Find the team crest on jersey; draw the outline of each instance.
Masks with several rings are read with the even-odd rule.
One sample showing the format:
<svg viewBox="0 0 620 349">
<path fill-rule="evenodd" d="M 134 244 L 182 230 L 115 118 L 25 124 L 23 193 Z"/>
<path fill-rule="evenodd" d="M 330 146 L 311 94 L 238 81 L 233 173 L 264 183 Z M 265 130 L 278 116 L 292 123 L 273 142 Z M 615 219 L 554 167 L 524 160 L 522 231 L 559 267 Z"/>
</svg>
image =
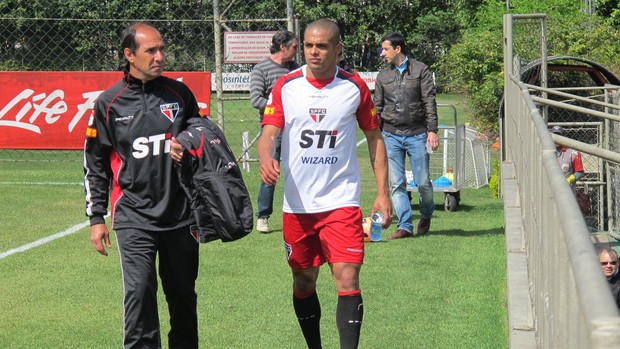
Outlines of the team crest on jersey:
<svg viewBox="0 0 620 349">
<path fill-rule="evenodd" d="M 160 105 L 160 109 L 163 114 L 171 121 L 174 121 L 179 111 L 179 104 L 177 103 L 167 103 L 169 104 L 164 104 Z"/>
<path fill-rule="evenodd" d="M 200 242 L 200 237 L 199 230 L 197 225 L 191 225 L 190 228 L 190 233 L 192 237 L 197 241 L 195 242 Z"/>
<path fill-rule="evenodd" d="M 316 123 L 320 123 L 326 115 L 328 109 L 324 108 L 311 108 L 309 110 L 309 114 L 310 116 Z"/>
</svg>

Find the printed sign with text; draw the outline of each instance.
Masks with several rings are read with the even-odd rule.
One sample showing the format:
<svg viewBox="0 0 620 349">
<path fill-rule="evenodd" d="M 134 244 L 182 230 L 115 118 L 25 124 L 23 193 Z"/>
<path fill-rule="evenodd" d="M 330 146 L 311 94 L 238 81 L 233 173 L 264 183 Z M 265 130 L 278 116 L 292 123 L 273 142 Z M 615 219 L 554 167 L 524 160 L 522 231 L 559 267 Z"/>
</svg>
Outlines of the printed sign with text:
<svg viewBox="0 0 620 349">
<path fill-rule="evenodd" d="M 89 116 L 99 94 L 120 80 L 123 76 L 121 72 L 0 72 L 0 79 L 3 83 L 0 87 L 0 149 L 82 149 Z M 211 78 L 209 72 L 165 72 L 165 76 L 184 82 L 195 95 L 201 110 L 205 115 L 210 115 Z"/>
<path fill-rule="evenodd" d="M 242 63 L 257 63 L 270 56 L 270 48 L 273 36 L 277 32 L 226 32 L 224 35 L 224 63 L 228 64 L 233 63 L 241 64 Z"/>
</svg>

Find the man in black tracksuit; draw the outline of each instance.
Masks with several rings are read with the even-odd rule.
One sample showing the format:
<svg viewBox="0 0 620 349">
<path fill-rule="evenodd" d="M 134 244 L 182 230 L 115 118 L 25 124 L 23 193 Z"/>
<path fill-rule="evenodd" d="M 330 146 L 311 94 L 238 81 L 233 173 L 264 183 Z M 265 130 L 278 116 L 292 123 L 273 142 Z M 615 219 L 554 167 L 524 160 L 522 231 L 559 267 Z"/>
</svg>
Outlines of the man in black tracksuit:
<svg viewBox="0 0 620 349">
<path fill-rule="evenodd" d="M 182 83 L 162 76 L 164 61 L 164 42 L 158 30 L 146 23 L 136 23 L 123 32 L 122 47 L 128 66 L 123 79 L 101 94 L 97 101 L 87 129 L 84 156 L 86 211 L 91 223 L 91 241 L 98 252 L 107 256 L 106 247 L 111 247 L 108 230 L 103 220 L 111 198 L 112 227 L 116 232 L 124 286 L 124 348 L 161 348 L 160 329 L 157 308 L 157 288 L 156 255 L 159 254 L 159 271 L 170 314 L 169 348 L 198 348 L 195 282 L 198 268 L 198 242 L 190 227 L 194 222 L 188 200 L 180 186 L 173 160 L 179 160 L 183 150 L 174 137 L 187 126 L 187 119 L 200 116 L 196 100 L 189 88 Z"/>
</svg>

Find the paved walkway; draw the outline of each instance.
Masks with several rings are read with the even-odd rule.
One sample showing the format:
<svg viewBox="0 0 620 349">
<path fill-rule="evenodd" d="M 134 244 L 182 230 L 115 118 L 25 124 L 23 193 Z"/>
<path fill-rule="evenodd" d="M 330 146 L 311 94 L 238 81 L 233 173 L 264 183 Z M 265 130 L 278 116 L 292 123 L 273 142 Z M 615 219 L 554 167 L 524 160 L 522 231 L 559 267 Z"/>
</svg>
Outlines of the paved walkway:
<svg viewBox="0 0 620 349">
<path fill-rule="evenodd" d="M 507 259 L 507 288 L 509 339 L 509 349 L 537 349 L 535 334 L 533 323 L 529 290 L 528 272 L 524 241 L 522 231 L 522 215 L 521 211 L 518 184 L 513 165 L 509 163 L 502 163 L 501 172 L 502 193 L 504 205 L 505 232 Z M 592 231 L 590 235 L 591 240 L 597 250 L 604 247 L 611 247 L 620 253 L 620 233 L 616 234 L 615 238 L 607 232 L 597 231 Z"/>
<path fill-rule="evenodd" d="M 504 199 L 505 232 L 506 240 L 507 264 L 507 276 L 508 282 L 507 286 L 509 339 L 509 349 L 536 349 L 536 343 L 529 295 L 527 263 L 522 232 L 521 211 L 518 190 L 518 184 L 514 174 L 514 168 L 512 164 L 503 163 L 501 168 L 502 180 L 502 195 Z"/>
</svg>

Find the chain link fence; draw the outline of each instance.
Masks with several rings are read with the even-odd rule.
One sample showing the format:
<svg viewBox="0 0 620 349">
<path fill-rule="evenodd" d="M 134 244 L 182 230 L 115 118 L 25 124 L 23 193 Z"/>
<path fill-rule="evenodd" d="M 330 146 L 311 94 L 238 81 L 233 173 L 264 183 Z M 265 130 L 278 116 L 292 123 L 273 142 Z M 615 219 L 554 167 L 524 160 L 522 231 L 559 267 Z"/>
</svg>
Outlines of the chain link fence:
<svg viewBox="0 0 620 349">
<path fill-rule="evenodd" d="M 506 217 L 509 293 L 509 326 L 511 347 L 520 347 L 527 342 L 529 347 L 552 348 L 606 348 L 618 346 L 618 311 L 596 256 L 596 247 L 609 246 L 606 232 L 598 232 L 609 224 L 607 200 L 610 194 L 605 185 L 610 179 L 604 172 L 612 160 L 620 162 L 620 156 L 606 149 L 607 122 L 614 119 L 613 114 L 601 112 L 601 107 L 616 107 L 600 103 L 605 94 L 604 80 L 618 86 L 617 79 L 604 68 L 585 58 L 546 56 L 546 16 L 541 14 L 509 15 L 504 16 L 505 109 L 501 111 L 502 149 L 502 189 Z M 578 184 L 591 199 L 586 211 L 567 184 L 556 158 L 554 142 L 590 154 L 584 160 L 586 175 Z M 566 131 L 566 137 L 549 134 L 548 127 L 552 125 L 562 125 Z M 531 58 L 537 53 L 538 64 L 523 64 L 524 60 L 514 56 Z M 531 40 L 531 45 L 521 44 Z"/>
<path fill-rule="evenodd" d="M 470 127 L 469 125 L 466 125 L 465 130 L 465 155 L 464 153 L 465 177 L 463 186 L 470 188 L 480 188 L 488 184 L 491 174 L 490 151 L 490 142 L 487 136 Z"/>
<path fill-rule="evenodd" d="M 545 30 L 536 19 L 521 19 L 514 22 L 513 32 L 514 46 L 513 64 L 516 75 L 525 83 L 566 93 L 562 94 L 548 93 L 543 89 L 530 92 L 532 96 L 536 96 L 591 110 L 605 112 L 605 108 L 594 101 L 610 101 L 602 87 L 607 83 L 618 84 L 618 79 L 610 71 L 585 57 L 550 56 L 542 58 L 545 48 L 553 53 L 553 46 L 546 47 L 547 40 L 531 40 L 537 36 L 541 38 L 546 35 Z M 582 158 L 585 175 L 577 184 L 577 200 L 588 225 L 592 230 L 613 230 L 608 221 L 618 221 L 614 216 L 620 213 L 611 213 L 618 211 L 615 207 L 615 195 L 608 184 L 618 182 L 619 178 L 608 183 L 611 173 L 618 173 L 618 165 L 604 160 L 598 156 L 582 152 Z M 614 140 L 618 132 L 613 132 L 618 126 L 614 123 L 587 113 L 568 109 L 562 106 L 540 105 L 541 113 L 549 126 L 560 125 L 565 129 L 567 137 L 584 143 L 620 152 L 620 142 Z"/>
<path fill-rule="evenodd" d="M 584 175 L 577 184 L 576 195 L 578 203 L 589 227 L 594 231 L 602 231 L 610 228 L 607 223 L 607 215 L 608 207 L 607 167 L 616 165 L 603 159 L 596 155 L 582 152 L 582 160 L 584 168 Z M 609 125 L 605 120 L 588 114 L 558 106 L 541 106 L 546 116 L 549 127 L 556 125 L 563 126 L 567 137 L 588 144 L 603 148 L 607 148 L 604 135 Z M 584 65 L 578 67 L 569 58 L 548 62 L 548 87 L 567 92 L 579 97 L 584 97 L 592 101 L 605 101 L 605 92 L 597 87 L 597 83 L 590 76 L 591 69 Z M 602 106 L 586 101 L 552 94 L 548 94 L 547 98 L 574 106 L 596 111 L 605 111 Z M 580 69 L 580 71 L 574 71 L 570 69 Z M 570 85 L 572 88 L 563 88 Z"/>
<path fill-rule="evenodd" d="M 214 33 L 222 34 L 227 31 L 275 31 L 290 28 L 292 15 L 291 2 L 283 1 L 270 3 L 268 10 L 263 2 L 230 0 L 210 2 L 198 1 L 178 3 L 160 3 L 141 6 L 140 17 L 104 19 L 76 18 L 30 18 L 10 16 L 0 17 L 0 71 L 40 71 L 42 75 L 47 71 L 119 71 L 119 78 L 125 62 L 120 51 L 120 37 L 123 29 L 135 22 L 148 22 L 155 26 L 162 34 L 166 43 L 166 72 L 212 72 L 212 81 L 203 82 L 212 86 L 210 115 L 225 131 L 228 140 L 236 154 L 242 154 L 242 142 L 245 131 L 253 138 L 261 131 L 256 110 L 252 108 L 249 99 L 249 91 L 226 91 L 226 72 L 250 73 L 254 64 L 224 64 L 216 55 L 222 52 L 222 41 Z M 0 149 L 0 161 L 81 161 L 81 151 L 18 150 Z M 0 132 L 10 132 L 10 127 L 0 127 Z M 221 93 L 217 93 L 217 86 L 225 86 Z M 7 116 L 0 112 L 0 119 Z M 87 12 L 85 16 L 98 14 Z"/>
<path fill-rule="evenodd" d="M 210 113 L 212 118 L 225 132 L 229 143 L 246 170 L 257 159 L 256 142 L 260 133 L 260 127 L 257 110 L 252 107 L 249 98 L 249 77 L 255 64 L 226 64 L 223 39 L 225 33 L 238 32 L 271 32 L 285 29 L 293 31 L 300 38 L 302 25 L 292 11 L 292 0 L 269 3 L 254 0 L 241 2 L 236 0 L 216 1 L 212 4 L 198 1 L 190 6 L 153 4 L 145 8 L 140 18 L 93 19 L 89 18 L 50 18 L 0 17 L 0 71 L 19 71 L 52 72 L 119 71 L 119 76 L 126 63 L 120 50 L 120 37 L 123 29 L 129 25 L 139 21 L 151 23 L 160 30 L 166 43 L 166 72 L 211 72 L 211 80 L 203 83 L 211 85 Z M 480 139 L 480 134 L 468 132 L 465 168 L 465 187 L 478 187 L 487 184 L 490 170 L 488 141 Z M 82 151 L 0 149 L 0 161 L 82 161 Z M 360 65 L 366 68 L 378 68 L 378 60 Z M 3 116 L 0 104 L 0 132 L 10 132 L 10 128 L 1 126 Z M 352 53 L 348 58 L 355 61 L 362 60 L 361 52 L 359 57 Z M 295 59 L 302 64 L 301 49 Z"/>
<path fill-rule="evenodd" d="M 620 202 L 616 199 L 620 197 L 620 164 L 611 162 L 607 162 L 605 167 L 607 182 L 607 201 L 608 213 L 606 218 L 608 219 L 608 230 L 617 234 L 620 232 Z M 620 122 L 614 122 L 606 121 L 604 125 L 606 126 L 605 140 L 607 140 L 607 149 L 620 154 Z M 606 102 L 616 105 L 620 104 L 620 90 L 611 90 L 606 96 Z M 619 110 L 606 110 L 606 112 L 611 113 L 616 116 L 620 115 Z"/>
</svg>

